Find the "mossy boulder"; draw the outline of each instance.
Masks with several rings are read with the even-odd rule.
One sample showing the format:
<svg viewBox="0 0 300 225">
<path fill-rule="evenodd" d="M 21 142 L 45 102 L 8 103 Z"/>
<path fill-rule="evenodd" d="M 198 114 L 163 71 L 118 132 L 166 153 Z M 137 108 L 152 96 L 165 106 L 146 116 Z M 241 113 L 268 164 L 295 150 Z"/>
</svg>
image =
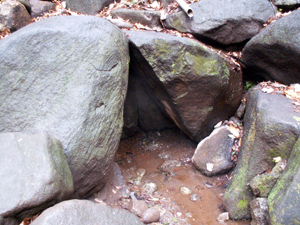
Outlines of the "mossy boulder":
<svg viewBox="0 0 300 225">
<path fill-rule="evenodd" d="M 271 190 L 277 181 L 277 180 L 284 170 L 286 166 L 286 162 L 284 161 L 282 161 L 277 163 L 270 173 L 266 173 L 260 174 L 254 177 L 250 183 L 250 188 L 251 186 L 252 191 L 256 196 L 264 198 L 267 198 Z"/>
<path fill-rule="evenodd" d="M 251 218 L 250 205 L 254 195 L 250 188 L 249 183 L 257 174 L 271 170 L 274 166 L 273 158 L 280 156 L 283 160 L 288 159 L 294 145 L 297 140 L 300 133 L 299 125 L 297 119 L 299 115 L 295 112 L 292 100 L 287 98 L 281 94 L 268 94 L 262 92 L 260 84 L 250 90 L 248 94 L 245 118 L 244 135 L 240 151 L 238 163 L 232 180 L 224 196 L 224 204 L 226 209 L 229 213 L 231 219 L 247 219 Z"/>
<path fill-rule="evenodd" d="M 242 60 L 244 67 L 243 71 L 245 75 L 254 79 L 267 80 L 274 80 L 285 84 L 300 83 L 300 66 L 299 62 L 300 58 L 300 22 L 300 10 L 296 10 L 290 14 L 276 21 L 268 26 L 248 42 L 245 46 L 242 53 Z"/>
<path fill-rule="evenodd" d="M 130 39 L 131 61 L 134 65 L 131 66 L 130 76 L 135 76 L 143 86 L 143 90 L 148 94 L 160 112 L 151 116 L 155 117 L 162 114 L 174 123 L 183 131 L 194 140 L 198 141 L 211 133 L 215 124 L 222 120 L 227 119 L 234 114 L 240 102 L 242 94 L 242 79 L 241 72 L 219 55 L 208 48 L 198 41 L 186 38 L 174 36 L 167 34 L 143 31 L 128 31 L 126 33 Z"/>
<path fill-rule="evenodd" d="M 105 19 L 89 16 L 59 16 L 49 18 L 29 25 L 19 30 L 0 41 L 0 132 L 21 132 L 34 133 L 39 130 L 44 130 L 62 142 L 65 154 L 74 179 L 75 192 L 73 197 L 87 197 L 101 189 L 106 180 L 106 175 L 119 144 L 123 123 L 123 107 L 127 88 L 129 59 L 128 40 L 122 31 Z"/>
<path fill-rule="evenodd" d="M 300 137 L 294 146 L 291 154 L 287 163 L 287 166 L 281 177 L 278 180 L 276 184 L 273 188 L 268 198 L 269 210 L 269 220 L 270 224 L 283 225 L 289 225 L 300 224 L 300 216 L 299 212 L 300 204 L 300 151 Z"/>
</svg>

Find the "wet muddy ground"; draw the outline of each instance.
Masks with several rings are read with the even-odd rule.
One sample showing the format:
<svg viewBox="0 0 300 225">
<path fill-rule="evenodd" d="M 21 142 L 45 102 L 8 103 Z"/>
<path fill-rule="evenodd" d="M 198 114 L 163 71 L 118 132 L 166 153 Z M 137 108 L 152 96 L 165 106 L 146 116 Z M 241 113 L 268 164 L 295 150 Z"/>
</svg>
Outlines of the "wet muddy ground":
<svg viewBox="0 0 300 225">
<path fill-rule="evenodd" d="M 250 224 L 250 221 L 234 221 L 218 222 L 216 218 L 220 213 L 224 212 L 222 202 L 222 198 L 229 181 L 231 175 L 226 175 L 211 177 L 207 177 L 201 174 L 192 164 L 191 159 L 197 144 L 189 139 L 180 130 L 168 130 L 161 132 L 140 133 L 132 137 L 121 141 L 115 160 L 118 164 L 122 173 L 125 182 L 129 187 L 129 191 L 136 194 L 137 199 L 146 201 L 149 207 L 157 207 L 161 212 L 161 217 L 159 222 L 162 224 L 202 225 L 217 224 L 240 225 Z M 145 193 L 142 186 L 148 183 L 155 183 L 158 187 L 157 191 L 152 194 Z M 186 187 L 192 191 L 188 194 L 182 194 L 180 191 L 181 187 Z M 145 175 L 140 177 L 136 174 L 145 170 Z M 128 208 L 123 200 L 123 208 Z"/>
</svg>

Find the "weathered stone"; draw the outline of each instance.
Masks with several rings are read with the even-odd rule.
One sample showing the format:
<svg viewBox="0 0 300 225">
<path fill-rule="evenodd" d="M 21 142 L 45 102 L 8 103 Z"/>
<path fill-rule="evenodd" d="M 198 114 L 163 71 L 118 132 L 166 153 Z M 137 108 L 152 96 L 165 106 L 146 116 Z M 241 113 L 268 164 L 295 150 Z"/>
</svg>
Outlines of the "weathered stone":
<svg viewBox="0 0 300 225">
<path fill-rule="evenodd" d="M 86 200 L 68 200 L 70 201 L 65 201 L 45 210 L 40 216 L 31 223 L 31 225 L 55 225 L 59 224 L 86 225 L 109 225 L 143 225 L 140 219 L 133 214 L 123 209 L 119 209 Z"/>
<path fill-rule="evenodd" d="M 198 170 L 199 169 L 204 175 L 211 176 L 227 172 L 232 168 L 233 164 L 231 160 L 231 153 L 230 149 L 231 149 L 233 145 L 233 141 L 234 141 L 232 137 L 230 137 L 231 132 L 229 130 L 228 126 L 224 126 L 215 129 L 209 136 L 204 139 L 199 143 L 195 152 L 192 158 L 192 161 Z"/>
<path fill-rule="evenodd" d="M 1 215 L 0 217 L 0 225 L 19 225 L 20 223 L 17 219 L 13 218 L 3 218 Z"/>
<path fill-rule="evenodd" d="M 113 10 L 111 14 L 112 18 L 121 18 L 125 20 L 127 20 L 131 23 L 139 23 L 143 25 L 148 26 L 152 28 L 157 27 L 162 27 L 161 23 L 160 22 L 160 18 L 161 14 L 160 11 L 139 10 L 131 9 L 126 9 L 123 8 L 119 9 Z"/>
<path fill-rule="evenodd" d="M 267 219 L 268 211 L 268 202 L 267 198 L 256 198 L 250 202 L 251 212 L 252 219 L 251 224 L 252 225 L 267 225 L 268 223 Z"/>
<path fill-rule="evenodd" d="M 278 20 L 271 24 L 250 40 L 245 46 L 242 53 L 242 61 L 244 65 L 244 74 L 255 79 L 268 80 L 274 80 L 284 84 L 300 83 L 300 67 L 299 63 L 300 57 L 300 23 L 297 22 L 300 20 L 300 10 L 296 10 L 289 15 Z"/>
<path fill-rule="evenodd" d="M 0 174 L 2 184 L 0 187 L 0 215 L 4 217 L 15 217 L 21 220 L 32 215 L 37 213 L 54 204 L 70 197 L 74 190 L 72 175 L 67 163 L 66 158 L 63 152 L 63 148 L 60 141 L 50 136 L 46 132 L 36 134 L 6 133 L 0 133 L 0 157 L 2 160 Z"/>
<path fill-rule="evenodd" d="M 255 176 L 250 183 L 250 188 L 251 186 L 252 191 L 255 195 L 260 197 L 267 198 L 271 190 L 277 181 L 277 180 L 281 174 L 284 170 L 285 166 L 285 162 L 280 162 L 276 164 L 276 166 L 272 169 L 271 173 L 263 173 L 265 174 Z"/>
<path fill-rule="evenodd" d="M 67 0 L 66 3 L 67 8 L 70 8 L 70 10 L 80 12 L 85 14 L 94 15 L 101 11 L 104 7 L 108 6 L 109 4 L 115 2 L 112 0 L 85 0 L 84 2 L 80 0 Z"/>
<path fill-rule="evenodd" d="M 52 136 L 61 140 L 74 180 L 75 190 L 74 197 L 87 197 L 100 190 L 106 180 L 106 175 L 119 144 L 123 123 L 123 107 L 127 86 L 129 57 L 128 46 L 128 40 L 125 34 L 107 20 L 90 16 L 60 16 L 49 18 L 32 24 L 0 41 L 0 132 L 35 132 L 39 130 L 45 130 Z"/>
<path fill-rule="evenodd" d="M 54 11 L 56 6 L 55 3 L 46 1 L 34 0 L 29 0 L 31 5 L 31 16 L 34 17 L 42 16 L 44 13 L 49 12 L 52 10 Z"/>
<path fill-rule="evenodd" d="M 159 220 L 160 216 L 160 211 L 156 208 L 152 207 L 152 208 L 147 209 L 142 216 L 142 218 L 145 223 L 149 223 L 156 222 Z"/>
<path fill-rule="evenodd" d="M 194 140 L 199 141 L 210 133 L 217 122 L 228 118 L 233 115 L 239 105 L 242 94 L 241 74 L 233 69 L 229 63 L 217 54 L 207 48 L 199 42 L 191 39 L 179 37 L 161 33 L 143 31 L 127 31 L 130 40 L 131 58 L 134 63 L 135 74 L 143 85 L 143 90 L 151 96 L 152 100 L 162 113 L 172 119 L 175 124 L 189 136 Z"/>
<path fill-rule="evenodd" d="M 30 0 L 18 0 L 19 2 L 23 4 L 29 13 L 30 15 L 31 11 L 31 5 L 29 1 Z"/>
<path fill-rule="evenodd" d="M 297 7 L 300 5 L 300 0 L 273 0 L 274 5 L 275 5 L 281 8 L 289 9 Z"/>
<path fill-rule="evenodd" d="M 17 1 L 7 0 L 2 3 L 0 3 L 0 31 L 1 31 L 5 28 L 11 29 L 9 30 L 13 32 L 31 23 L 31 17 L 23 4 Z"/>
<path fill-rule="evenodd" d="M 190 6 L 194 14 L 192 18 L 190 18 L 182 11 L 169 16 L 164 22 L 166 27 L 175 29 L 181 32 L 185 32 L 192 33 L 197 38 L 208 40 L 226 45 L 243 42 L 251 38 L 259 32 L 263 28 L 263 24 L 271 17 L 275 17 L 276 11 L 268 0 L 254 0 L 250 1 L 246 0 L 202 0 L 190 5 Z"/>
<path fill-rule="evenodd" d="M 260 84 L 250 90 L 248 94 L 246 112 L 244 120 L 244 135 L 239 154 L 239 158 L 235 172 L 230 184 L 224 195 L 224 204 L 226 211 L 228 211 L 231 219 L 247 219 L 251 218 L 250 206 L 250 202 L 253 198 L 253 194 L 248 183 L 257 175 L 265 171 L 270 170 L 274 167 L 273 158 L 280 156 L 283 160 L 288 159 L 291 151 L 300 133 L 299 126 L 299 115 L 294 111 L 292 101 L 281 94 L 268 94 L 261 91 Z"/>
<path fill-rule="evenodd" d="M 132 199 L 132 205 L 131 212 L 140 217 L 143 215 L 148 208 L 146 202 L 142 200 Z"/>
<path fill-rule="evenodd" d="M 299 187 L 300 179 L 300 163 L 299 165 L 300 157 L 300 140 L 299 138 L 294 146 L 291 154 L 288 160 L 286 168 L 282 175 L 278 180 L 268 197 L 269 211 L 269 220 L 270 224 L 286 225 L 291 224 L 300 224 L 300 216 L 299 212 L 300 204 L 300 185 Z"/>
</svg>

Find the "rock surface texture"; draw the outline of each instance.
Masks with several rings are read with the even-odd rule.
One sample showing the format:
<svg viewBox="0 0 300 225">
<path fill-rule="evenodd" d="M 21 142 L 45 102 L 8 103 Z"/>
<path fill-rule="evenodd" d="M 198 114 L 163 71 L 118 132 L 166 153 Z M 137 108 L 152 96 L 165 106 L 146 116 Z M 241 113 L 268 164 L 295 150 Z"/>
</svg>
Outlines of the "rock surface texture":
<svg viewBox="0 0 300 225">
<path fill-rule="evenodd" d="M 17 1 L 8 0 L 0 4 L 0 31 L 1 31 L 5 28 L 11 29 L 9 30 L 11 31 L 15 31 L 31 23 L 31 17 L 30 15 L 23 4 Z"/>
<path fill-rule="evenodd" d="M 239 104 L 242 94 L 241 74 L 233 69 L 229 63 L 217 54 L 213 52 L 197 41 L 186 38 L 178 37 L 166 34 L 151 32 L 129 31 L 125 33 L 129 36 L 130 41 L 132 69 L 129 74 L 136 78 L 143 86 L 143 91 L 149 95 L 155 104 L 156 109 L 160 111 L 157 115 L 163 115 L 171 120 L 183 131 L 194 140 L 198 141 L 206 136 L 212 131 L 215 124 L 233 115 Z"/>
<path fill-rule="evenodd" d="M 66 3 L 67 8 L 70 8 L 70 10 L 75 11 L 86 14 L 90 15 L 94 15 L 101 11 L 104 7 L 108 6 L 109 4 L 115 2 L 112 0 L 87 0 L 83 1 L 79 0 L 67 0 Z"/>
<path fill-rule="evenodd" d="M 116 225 L 144 225 L 139 218 L 133 214 L 125 210 L 113 208 L 102 204 L 96 203 L 86 200 L 69 200 L 58 204 L 46 210 L 35 220 L 30 225 L 64 225 L 68 224 L 77 225 Z"/>
<path fill-rule="evenodd" d="M 112 14 L 112 18 L 122 18 L 123 20 L 127 20 L 131 23 L 139 23 L 146 26 L 153 27 L 162 27 L 160 20 L 161 13 L 158 11 L 140 10 L 130 9 L 126 9 L 120 8 L 122 9 L 117 9 L 113 11 L 112 10 L 111 16 Z"/>
<path fill-rule="evenodd" d="M 195 152 L 192 158 L 192 161 L 197 168 L 203 173 L 208 176 L 212 176 L 229 171 L 233 167 L 233 163 L 231 160 L 231 154 L 230 150 L 232 146 L 234 141 L 232 137 L 230 137 L 231 132 L 229 130 L 228 126 L 224 126 L 215 129 L 209 136 L 204 139 L 199 143 Z"/>
<path fill-rule="evenodd" d="M 299 63 L 300 57 L 300 23 L 297 22 L 300 20 L 300 10 L 296 10 L 289 15 L 282 18 L 269 25 L 266 29 L 263 30 L 246 44 L 242 53 L 242 61 L 245 66 L 244 70 L 244 74 L 255 79 L 272 80 L 285 84 L 300 83 L 300 67 Z"/>
<path fill-rule="evenodd" d="M 73 183 L 73 179 L 64 154 L 62 145 L 60 141 L 50 136 L 46 132 L 34 134 L 10 133 L 0 133 L 0 157 L 2 160 L 0 174 L 1 179 L 0 192 L 0 215 L 5 218 L 13 217 L 17 218 L 21 221 L 25 218 L 37 213 L 56 203 L 64 200 L 70 197 L 74 190 Z"/>
<path fill-rule="evenodd" d="M 281 94 L 268 94 L 261 91 L 260 84 L 250 90 L 247 100 L 246 112 L 245 117 L 244 134 L 239 155 L 239 158 L 234 176 L 224 196 L 224 205 L 226 210 L 229 214 L 231 219 L 247 219 L 251 218 L 250 206 L 250 202 L 253 198 L 253 194 L 248 183 L 257 175 L 268 170 L 271 170 L 274 166 L 273 158 L 279 156 L 283 159 L 288 159 L 295 143 L 300 133 L 299 124 L 299 115 L 293 108 L 292 100 L 287 98 Z"/>
<path fill-rule="evenodd" d="M 31 16 L 34 17 L 42 16 L 43 14 L 52 10 L 54 11 L 56 6 L 55 3 L 49 1 L 31 0 L 30 0 L 31 8 Z"/>
<path fill-rule="evenodd" d="M 272 4 L 267 0 L 255 0 L 251 1 L 245 0 L 202 0 L 190 5 L 194 13 L 194 17 L 190 18 L 182 11 L 174 14 L 167 17 L 164 23 L 167 28 L 175 29 L 181 32 L 185 32 L 192 33 L 196 38 L 216 42 L 220 44 L 226 45 L 244 42 L 245 41 L 251 38 L 259 32 L 263 28 L 263 24 L 271 17 L 275 16 L 276 11 Z"/>
<path fill-rule="evenodd" d="M 290 157 L 288 161 L 286 170 L 283 173 L 269 195 L 268 199 L 270 219 L 270 224 L 286 225 L 289 224 L 300 224 L 300 216 L 299 212 L 300 202 L 300 185 L 299 187 L 300 179 L 300 167 L 299 163 L 300 157 L 300 140 L 299 138 L 294 146 Z"/>
<path fill-rule="evenodd" d="M 273 0 L 274 5 L 275 5 L 282 8 L 288 9 L 296 7 L 300 5 L 300 0 Z"/>
<path fill-rule="evenodd" d="M 251 212 L 252 218 L 251 225 L 264 225 L 268 224 L 267 216 L 268 214 L 268 202 L 267 198 L 257 198 L 253 200 L 252 200 L 250 204 L 251 208 Z"/>
<path fill-rule="evenodd" d="M 123 107 L 127 86 L 129 57 L 128 46 L 128 40 L 123 32 L 106 20 L 89 16 L 61 16 L 52 17 L 30 25 L 12 34 L 0 42 L 0 132 L 35 132 L 39 130 L 44 130 L 61 141 L 74 179 L 75 192 L 73 197 L 86 197 L 98 191 L 105 182 L 105 177 L 119 144 L 123 123 Z"/>
</svg>

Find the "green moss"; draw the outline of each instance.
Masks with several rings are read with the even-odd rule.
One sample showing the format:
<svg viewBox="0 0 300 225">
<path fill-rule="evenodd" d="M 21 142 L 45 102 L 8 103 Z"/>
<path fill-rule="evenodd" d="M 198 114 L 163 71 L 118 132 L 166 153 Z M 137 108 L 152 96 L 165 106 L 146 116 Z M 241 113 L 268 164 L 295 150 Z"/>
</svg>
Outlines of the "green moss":
<svg viewBox="0 0 300 225">
<path fill-rule="evenodd" d="M 244 200 L 240 200 L 238 204 L 238 208 L 243 211 L 246 211 L 248 208 L 249 202 L 247 200 L 243 199 Z"/>
</svg>

